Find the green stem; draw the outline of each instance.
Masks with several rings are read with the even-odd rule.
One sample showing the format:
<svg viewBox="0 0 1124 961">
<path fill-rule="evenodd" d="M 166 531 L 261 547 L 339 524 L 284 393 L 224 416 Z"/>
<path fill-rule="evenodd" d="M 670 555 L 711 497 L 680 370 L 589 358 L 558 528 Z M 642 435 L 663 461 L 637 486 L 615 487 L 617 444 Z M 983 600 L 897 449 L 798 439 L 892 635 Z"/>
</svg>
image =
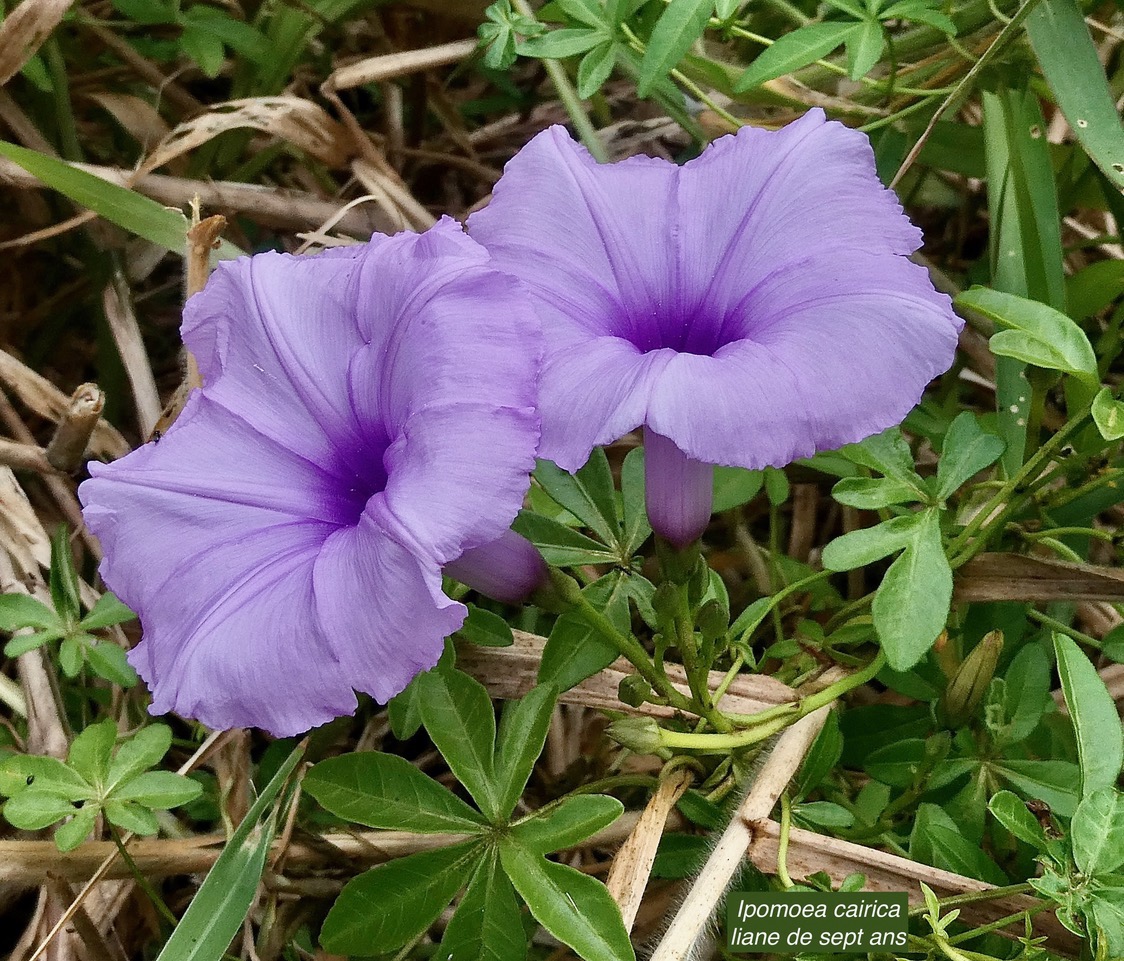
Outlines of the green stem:
<svg viewBox="0 0 1124 961">
<path fill-rule="evenodd" d="M 969 892 L 964 894 L 951 896 L 938 900 L 938 905 L 942 909 L 983 902 L 1017 895 L 1034 893 L 1033 887 L 1028 883 L 1018 883 L 1005 886 L 992 888 L 983 891 Z M 928 913 L 928 905 L 920 905 L 910 910 L 909 915 L 913 917 L 919 917 Z"/>
<path fill-rule="evenodd" d="M 1091 636 L 1075 629 L 1033 608 L 1028 607 L 1026 613 L 1028 618 L 1053 630 L 1071 637 L 1075 641 L 1098 651 L 1102 649 L 1102 642 Z"/>
<path fill-rule="evenodd" d="M 162 918 L 170 923 L 173 928 L 178 924 L 178 920 L 140 869 L 131 856 L 122 840 L 116 827 L 109 823 L 109 832 L 119 854 L 133 876 L 135 881 L 149 899 Z"/>
<path fill-rule="evenodd" d="M 660 728 L 660 746 L 675 750 L 694 750 L 706 753 L 724 753 L 752 745 L 770 737 L 823 706 L 831 703 L 846 693 L 870 681 L 881 669 L 885 663 L 885 654 L 881 650 L 867 667 L 797 702 L 783 705 L 752 715 L 727 715 L 731 720 L 744 725 L 742 729 L 731 733 L 697 734 L 670 731 Z"/>
<path fill-rule="evenodd" d="M 587 114 L 575 88 L 561 63 L 557 60 L 546 59 L 542 62 L 582 142 L 598 162 L 605 163 L 609 160 L 605 147 Z M 527 0 L 512 0 L 513 7 L 524 17 L 534 20 L 535 15 Z"/>
<path fill-rule="evenodd" d="M 791 802 L 787 791 L 782 793 L 780 798 L 781 810 L 780 829 L 778 841 L 777 866 L 777 873 L 781 882 L 786 889 L 790 889 L 794 886 L 787 868 L 787 856 L 791 826 Z"/>
</svg>

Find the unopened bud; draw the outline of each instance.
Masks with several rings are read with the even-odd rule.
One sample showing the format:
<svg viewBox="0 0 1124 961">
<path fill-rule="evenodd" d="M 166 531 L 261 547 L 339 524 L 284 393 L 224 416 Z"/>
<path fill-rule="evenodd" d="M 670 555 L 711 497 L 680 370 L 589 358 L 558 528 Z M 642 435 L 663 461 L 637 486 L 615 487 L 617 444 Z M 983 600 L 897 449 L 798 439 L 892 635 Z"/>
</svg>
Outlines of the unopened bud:
<svg viewBox="0 0 1124 961">
<path fill-rule="evenodd" d="M 638 675 L 628 675 L 621 680 L 618 687 L 618 697 L 621 702 L 632 707 L 639 707 L 651 698 L 653 692 L 650 684 L 642 677 Z"/>
<path fill-rule="evenodd" d="M 638 754 L 654 754 L 660 751 L 662 744 L 659 725 L 651 718 L 627 718 L 611 723 L 607 730 L 608 736 L 623 746 Z"/>
<path fill-rule="evenodd" d="M 729 613 L 725 606 L 717 599 L 710 599 L 698 612 L 696 622 L 699 630 L 706 640 L 716 640 L 724 636 L 729 628 Z"/>
<path fill-rule="evenodd" d="M 666 623 L 673 620 L 677 612 L 679 586 L 665 581 L 658 586 L 652 596 L 652 606 L 657 618 L 660 623 Z"/>
<path fill-rule="evenodd" d="M 994 676 L 996 667 L 1003 647 L 1004 637 L 1002 630 L 994 630 L 985 635 L 960 666 L 947 686 L 938 706 L 939 716 L 949 728 L 963 727 L 974 715 L 979 707 Z"/>
<path fill-rule="evenodd" d="M 710 586 L 711 570 L 705 561 L 700 557 L 696 563 L 688 582 L 688 602 L 693 606 L 698 604 L 706 594 Z"/>
<path fill-rule="evenodd" d="M 572 577 L 555 568 L 550 568 L 546 582 L 532 597 L 533 603 L 545 610 L 562 613 L 581 603 L 582 595 L 580 584 Z"/>
</svg>

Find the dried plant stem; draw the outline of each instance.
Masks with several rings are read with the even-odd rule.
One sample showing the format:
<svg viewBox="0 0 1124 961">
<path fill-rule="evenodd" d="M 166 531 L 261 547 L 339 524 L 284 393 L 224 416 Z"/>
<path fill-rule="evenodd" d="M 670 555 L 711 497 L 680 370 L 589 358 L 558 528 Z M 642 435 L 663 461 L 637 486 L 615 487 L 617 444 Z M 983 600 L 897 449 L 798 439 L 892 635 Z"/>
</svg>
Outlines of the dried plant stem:
<svg viewBox="0 0 1124 961">
<path fill-rule="evenodd" d="M 787 729 L 778 739 L 746 797 L 718 842 L 652 957 L 652 961 L 683 961 L 691 956 L 692 949 L 741 864 L 753 839 L 755 824 L 768 817 L 781 794 L 795 773 L 827 717 L 831 706 L 825 705 Z"/>
<path fill-rule="evenodd" d="M 104 407 L 105 398 L 103 393 L 95 384 L 87 383 L 79 386 L 74 392 L 58 423 L 54 434 L 46 449 L 45 455 L 49 464 L 62 473 L 71 474 L 78 470 L 84 460 L 85 453 Z"/>
<path fill-rule="evenodd" d="M 324 89 L 335 91 L 384 81 L 433 68 L 457 63 L 472 55 L 479 43 L 474 39 L 466 39 L 427 48 L 399 52 L 367 58 L 335 70 L 324 83 Z"/>
<path fill-rule="evenodd" d="M 0 438 L 0 465 L 14 469 L 31 471 L 42 474 L 54 475 L 58 470 L 48 461 L 46 450 L 36 445 L 15 442 Z"/>
</svg>

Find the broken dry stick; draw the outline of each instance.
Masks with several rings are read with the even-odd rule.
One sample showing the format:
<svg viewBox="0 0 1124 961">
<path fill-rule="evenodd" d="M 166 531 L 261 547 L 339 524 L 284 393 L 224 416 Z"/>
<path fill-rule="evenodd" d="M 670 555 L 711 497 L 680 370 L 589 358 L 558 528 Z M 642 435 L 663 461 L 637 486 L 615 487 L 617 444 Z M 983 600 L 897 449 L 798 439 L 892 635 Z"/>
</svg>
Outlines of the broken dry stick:
<svg viewBox="0 0 1124 961">
<path fill-rule="evenodd" d="M 87 383 L 79 386 L 73 394 L 57 425 L 55 432 L 45 451 L 46 461 L 55 469 L 67 474 L 76 472 L 84 461 L 85 453 L 104 407 L 104 394 L 95 384 Z"/>
</svg>

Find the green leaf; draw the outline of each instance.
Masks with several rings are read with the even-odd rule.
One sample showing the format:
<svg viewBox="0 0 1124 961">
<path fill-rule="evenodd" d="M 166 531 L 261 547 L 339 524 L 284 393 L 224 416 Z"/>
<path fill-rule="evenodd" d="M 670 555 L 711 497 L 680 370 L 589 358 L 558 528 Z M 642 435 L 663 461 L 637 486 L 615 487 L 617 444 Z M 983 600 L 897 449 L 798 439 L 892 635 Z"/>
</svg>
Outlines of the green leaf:
<svg viewBox="0 0 1124 961">
<path fill-rule="evenodd" d="M 852 81 L 858 81 L 873 69 L 881 57 L 885 43 L 885 32 L 881 24 L 873 20 L 866 19 L 853 27 L 846 40 L 849 76 Z"/>
<path fill-rule="evenodd" d="M 511 628 L 505 620 L 497 614 L 469 604 L 467 618 L 456 634 L 477 645 L 492 647 L 507 647 L 513 645 L 514 639 Z"/>
<path fill-rule="evenodd" d="M 965 411 L 955 418 L 946 433 L 937 472 L 937 495 L 940 500 L 945 500 L 976 474 L 996 461 L 1004 451 L 1006 445 L 1000 438 L 983 430 L 974 414 Z"/>
<path fill-rule="evenodd" d="M 957 26 L 949 17 L 919 0 L 900 0 L 880 12 L 878 16 L 880 20 L 902 19 L 931 26 L 951 36 L 956 36 L 958 32 Z"/>
<path fill-rule="evenodd" d="M 1018 743 L 1030 736 L 1038 725 L 1047 708 L 1051 704 L 1049 692 L 1050 684 L 1050 666 L 1046 655 L 1041 648 L 1035 645 L 1026 645 L 1013 659 L 1003 677 L 1003 706 L 1005 725 L 996 735 L 997 742 L 1004 745 Z"/>
<path fill-rule="evenodd" d="M 607 545 L 617 545 L 620 539 L 615 489 L 608 459 L 602 448 L 595 448 L 586 464 L 574 475 L 562 470 L 549 460 L 538 460 L 534 476 L 551 498 L 575 516 Z"/>
<path fill-rule="evenodd" d="M 854 477 L 840 479 L 831 490 L 832 497 L 841 504 L 862 509 L 880 509 L 888 506 L 918 501 L 920 495 L 915 487 L 890 478 L 877 478 Z"/>
<path fill-rule="evenodd" d="M 598 961 L 633 961 L 635 956 L 618 907 L 604 886 L 598 881 L 570 867 L 550 862 L 519 844 L 501 840 L 500 855 L 504 870 L 536 919 L 557 939 L 572 948 L 581 957 Z"/>
<path fill-rule="evenodd" d="M 202 792 L 202 785 L 193 779 L 168 771 L 149 771 L 132 778 L 113 791 L 111 797 L 116 801 L 131 801 L 152 809 L 167 809 L 188 803 L 199 797 Z"/>
<path fill-rule="evenodd" d="M 101 596 L 90 611 L 82 620 L 79 625 L 83 630 L 92 631 L 135 619 L 136 614 L 110 591 Z"/>
<path fill-rule="evenodd" d="M 513 839 L 530 850 L 542 854 L 572 847 L 611 824 L 623 813 L 624 807 L 617 799 L 604 795 L 573 795 L 563 799 L 544 814 L 535 814 L 514 825 L 511 832 Z"/>
<path fill-rule="evenodd" d="M 392 698 L 386 707 L 392 735 L 400 741 L 404 741 L 414 736 L 421 727 L 420 700 L 419 692 L 421 675 L 417 675 L 402 692 Z"/>
<path fill-rule="evenodd" d="M 11 755 L 0 762 L 0 795 L 15 796 L 31 788 L 49 793 L 74 801 L 90 799 L 95 795 L 92 785 L 86 782 L 80 774 L 56 758 L 36 755 Z"/>
<path fill-rule="evenodd" d="M 1099 885 L 1094 887 L 1086 903 L 1084 910 L 1087 919 L 1091 921 L 1089 928 L 1097 933 L 1094 957 L 1116 959 L 1124 956 L 1124 888 L 1116 886 Z"/>
<path fill-rule="evenodd" d="M 111 640 L 97 643 L 86 648 L 86 658 L 92 670 L 99 676 L 121 687 L 128 688 L 135 686 L 138 681 L 138 676 L 134 668 L 129 664 L 125 650 Z"/>
<path fill-rule="evenodd" d="M 113 825 L 123 830 L 132 832 L 144 836 L 151 836 L 159 833 L 159 823 L 152 811 L 136 802 L 114 799 L 106 802 L 104 806 L 105 815 Z"/>
<path fill-rule="evenodd" d="M 583 619 L 580 612 L 566 612 L 558 618 L 547 640 L 538 674 L 539 683 L 552 685 L 560 691 L 565 691 L 613 663 L 619 655 L 617 647 Z M 583 593 L 593 606 L 603 611 L 612 623 L 623 631 L 629 630 L 629 617 L 627 575 L 619 571 L 614 571 L 585 588 Z"/>
<path fill-rule="evenodd" d="M 584 53 L 608 39 L 604 30 L 590 30 L 582 28 L 562 28 L 550 31 L 540 36 L 528 39 L 516 45 L 516 52 L 523 56 L 545 59 L 560 59 Z"/>
<path fill-rule="evenodd" d="M 1087 875 L 1105 874 L 1114 871 L 1124 863 L 1124 795 L 1113 788 L 1103 788 L 1086 795 L 1077 806 L 1071 825 L 1071 840 L 1075 862 L 1080 870 Z"/>
<path fill-rule="evenodd" d="M 1114 398 L 1111 388 L 1105 387 L 1098 392 L 1093 401 L 1091 413 L 1098 430 L 1104 439 L 1111 442 L 1124 437 L 1124 403 Z"/>
<path fill-rule="evenodd" d="M 847 828 L 853 826 L 855 819 L 853 814 L 841 805 L 825 801 L 801 803 L 793 807 L 793 816 L 806 822 L 817 826 L 831 828 Z"/>
<path fill-rule="evenodd" d="M 143 729 L 122 745 L 110 765 L 107 781 L 107 786 L 111 788 L 122 782 L 159 763 L 167 752 L 171 744 L 172 732 L 168 725 L 154 724 Z"/>
<path fill-rule="evenodd" d="M 928 829 L 928 836 L 932 846 L 934 866 L 962 875 L 979 879 L 998 886 L 1008 884 L 1009 880 L 1002 870 L 984 852 L 979 845 L 964 837 L 955 831 L 938 824 L 931 824 Z"/>
<path fill-rule="evenodd" d="M 59 649 L 59 664 L 64 674 L 69 678 L 74 679 L 80 670 L 84 660 L 84 645 L 76 636 L 67 636 L 62 639 Z"/>
<path fill-rule="evenodd" d="M 913 455 L 899 428 L 894 427 L 866 438 L 861 443 L 844 446 L 840 453 L 852 462 L 878 472 L 916 490 L 919 498 L 926 498 L 925 484 L 915 471 Z"/>
<path fill-rule="evenodd" d="M 805 25 L 779 38 L 756 58 L 750 66 L 734 83 L 734 92 L 741 93 L 760 86 L 768 81 L 802 68 L 827 55 L 844 43 L 855 25 L 849 22 L 825 22 Z"/>
<path fill-rule="evenodd" d="M 1111 695 L 1093 665 L 1071 638 L 1055 632 L 1053 639 L 1061 685 L 1073 722 L 1076 735 L 1080 768 L 1080 797 L 1084 797 L 1104 787 L 1114 786 L 1124 761 L 1124 732 Z"/>
<path fill-rule="evenodd" d="M 71 166 L 65 162 L 0 140 L 0 155 L 18 164 L 45 184 L 130 232 L 177 254 L 184 254 L 188 221 L 180 212 L 166 208 L 155 201 Z M 215 255 L 220 259 L 232 259 L 243 254 L 241 250 L 224 239 Z"/>
<path fill-rule="evenodd" d="M 887 657 L 887 663 L 893 670 L 906 671 L 921 659 L 945 627 L 950 607 L 953 583 L 952 572 L 942 544 L 938 510 L 930 509 L 921 513 L 922 521 L 916 528 L 912 541 L 886 573 L 871 606 L 874 626 Z"/>
<path fill-rule="evenodd" d="M 27 595 L 18 593 L 0 595 L 0 630 L 11 632 L 27 627 L 32 627 L 47 631 L 65 631 L 65 625 L 56 612 L 39 601 Z"/>
<path fill-rule="evenodd" d="M 982 287 L 973 287 L 959 294 L 955 300 L 957 307 L 969 309 L 990 319 L 1002 329 L 990 338 L 991 351 L 1000 356 L 1007 356 L 1046 368 L 1073 374 L 1091 385 L 1100 383 L 1095 354 L 1087 337 L 1080 327 L 1059 310 L 1034 300 Z"/>
<path fill-rule="evenodd" d="M 48 630 L 46 631 L 37 631 L 15 637 L 4 646 L 4 653 L 6 657 L 15 658 L 26 652 L 40 647 L 45 644 L 60 639 L 65 632 L 58 630 Z"/>
<path fill-rule="evenodd" d="M 544 558 L 551 566 L 564 567 L 594 564 L 617 563 L 619 559 L 616 553 L 597 541 L 556 521 L 524 510 L 520 512 L 512 526 L 515 531 L 525 537 L 540 550 Z"/>
<path fill-rule="evenodd" d="M 1040 0 L 1027 18 L 1026 30 L 1038 62 L 1062 112 L 1076 137 L 1096 164 L 1118 189 L 1124 189 L 1124 129 L 1095 46 L 1084 21 L 1084 12 L 1075 0 Z"/>
<path fill-rule="evenodd" d="M 713 503 L 712 507 L 713 513 L 718 514 L 750 502 L 756 497 L 761 490 L 764 482 L 764 475 L 762 471 L 733 467 L 715 466 L 714 472 Z"/>
<path fill-rule="evenodd" d="M 1045 802 L 1054 812 L 1063 817 L 1072 817 L 1078 802 L 1077 786 L 1079 778 L 1078 766 L 1068 761 L 1054 760 L 1015 760 L 1005 759 L 1001 762 L 995 762 L 990 765 L 991 770 L 1028 796 Z"/>
<path fill-rule="evenodd" d="M 641 446 L 627 453 L 621 471 L 621 484 L 623 512 L 622 554 L 631 557 L 651 534 L 651 528 L 648 522 L 645 501 L 644 452 Z"/>
<path fill-rule="evenodd" d="M 866 565 L 901 550 L 912 542 L 923 525 L 927 511 L 899 516 L 874 526 L 850 532 L 834 539 L 823 548 L 822 563 L 827 570 L 843 571 Z"/>
<path fill-rule="evenodd" d="M 497 855 L 493 849 L 478 865 L 442 939 L 438 961 L 525 961 L 527 954 L 527 941 L 519 905 L 511 883 L 500 867 Z"/>
<path fill-rule="evenodd" d="M 926 742 L 921 739 L 908 739 L 885 745 L 870 753 L 864 763 L 864 770 L 872 777 L 893 787 L 906 788 L 913 784 L 926 758 Z"/>
<path fill-rule="evenodd" d="M 1003 790 L 996 793 L 989 802 L 988 807 L 995 819 L 1014 836 L 1040 851 L 1046 850 L 1046 838 L 1042 827 L 1036 818 L 1028 809 L 1025 802 L 1010 791 Z"/>
<path fill-rule="evenodd" d="M 843 747 L 843 739 L 839 724 L 838 716 L 834 711 L 828 714 L 824 724 L 808 752 L 793 782 L 792 790 L 794 798 L 801 799 L 821 784 L 839 762 Z"/>
<path fill-rule="evenodd" d="M 616 44 L 611 40 L 607 40 L 589 51 L 580 62 L 577 73 L 577 86 L 579 98 L 586 99 L 594 96 L 610 77 L 616 64 Z"/>
<path fill-rule="evenodd" d="M 88 804 L 74 815 L 71 820 L 56 829 L 54 840 L 57 848 L 64 853 L 78 847 L 89 835 L 93 829 L 99 810 L 96 805 Z"/>
<path fill-rule="evenodd" d="M 319 762 L 306 775 L 302 787 L 326 809 L 343 819 L 376 828 L 424 833 L 461 833 L 478 831 L 484 822 L 478 813 L 440 784 L 427 776 L 401 756 L 375 752 L 361 752 L 343 755 Z"/>
<path fill-rule="evenodd" d="M 467 876 L 481 854 L 480 842 L 472 841 L 433 850 L 421 852 L 388 862 L 364 873 L 348 882 L 325 919 L 321 932 L 321 944 L 330 953 L 362 955 L 382 954 L 400 947 L 427 930 L 464 884 Z"/>
<path fill-rule="evenodd" d="M 654 27 L 641 62 L 638 89 L 639 96 L 647 97 L 656 83 L 666 77 L 670 70 L 676 67 L 693 43 L 702 36 L 713 8 L 713 0 L 671 0 Z"/>
<path fill-rule="evenodd" d="M 475 679 L 455 669 L 431 671 L 424 675 L 420 688 L 420 710 L 426 730 L 456 777 L 468 791 L 489 820 L 495 821 L 499 816 L 493 759 L 496 733 L 494 708 L 486 689 Z"/>
<path fill-rule="evenodd" d="M 265 36 L 248 24 L 232 17 L 223 11 L 197 3 L 184 13 L 184 22 L 191 30 L 210 35 L 223 44 L 253 63 L 264 64 L 271 53 L 270 45 Z"/>
<path fill-rule="evenodd" d="M 76 810 L 72 803 L 60 795 L 35 788 L 31 788 L 18 794 L 6 802 L 3 809 L 5 817 L 14 827 L 24 830 L 39 830 L 50 825 L 63 818 L 75 814 Z"/>
<path fill-rule="evenodd" d="M 110 761 L 118 734 L 116 723 L 111 718 L 88 726 L 73 740 L 68 753 L 68 764 L 82 778 L 91 785 L 101 787 L 106 784 Z"/>
<path fill-rule="evenodd" d="M 204 29 L 195 24 L 189 23 L 184 25 L 179 41 L 180 47 L 199 67 L 207 78 L 215 79 L 222 69 L 225 59 L 225 51 L 223 43 L 210 30 Z"/>
<path fill-rule="evenodd" d="M 572 20 L 582 23 L 591 28 L 605 27 L 604 12 L 596 0 L 554 0 L 558 7 Z"/>
<path fill-rule="evenodd" d="M 69 539 L 69 531 L 65 525 L 60 525 L 51 538 L 51 564 L 49 574 L 49 584 L 52 601 L 59 616 L 66 625 L 78 623 L 80 613 L 79 586 Z"/>
<path fill-rule="evenodd" d="M 228 841 L 156 961 L 220 961 L 234 937 L 238 934 L 254 902 L 280 815 L 287 809 L 291 788 L 282 793 L 304 752 L 299 746 L 289 756 L 274 775 Z"/>
<path fill-rule="evenodd" d="M 538 757 L 543 750 L 557 697 L 557 690 L 551 686 L 540 684 L 516 702 L 510 702 L 504 707 L 498 731 L 494 763 L 496 777 L 495 788 L 498 816 L 508 818 L 522 794 Z"/>
</svg>

